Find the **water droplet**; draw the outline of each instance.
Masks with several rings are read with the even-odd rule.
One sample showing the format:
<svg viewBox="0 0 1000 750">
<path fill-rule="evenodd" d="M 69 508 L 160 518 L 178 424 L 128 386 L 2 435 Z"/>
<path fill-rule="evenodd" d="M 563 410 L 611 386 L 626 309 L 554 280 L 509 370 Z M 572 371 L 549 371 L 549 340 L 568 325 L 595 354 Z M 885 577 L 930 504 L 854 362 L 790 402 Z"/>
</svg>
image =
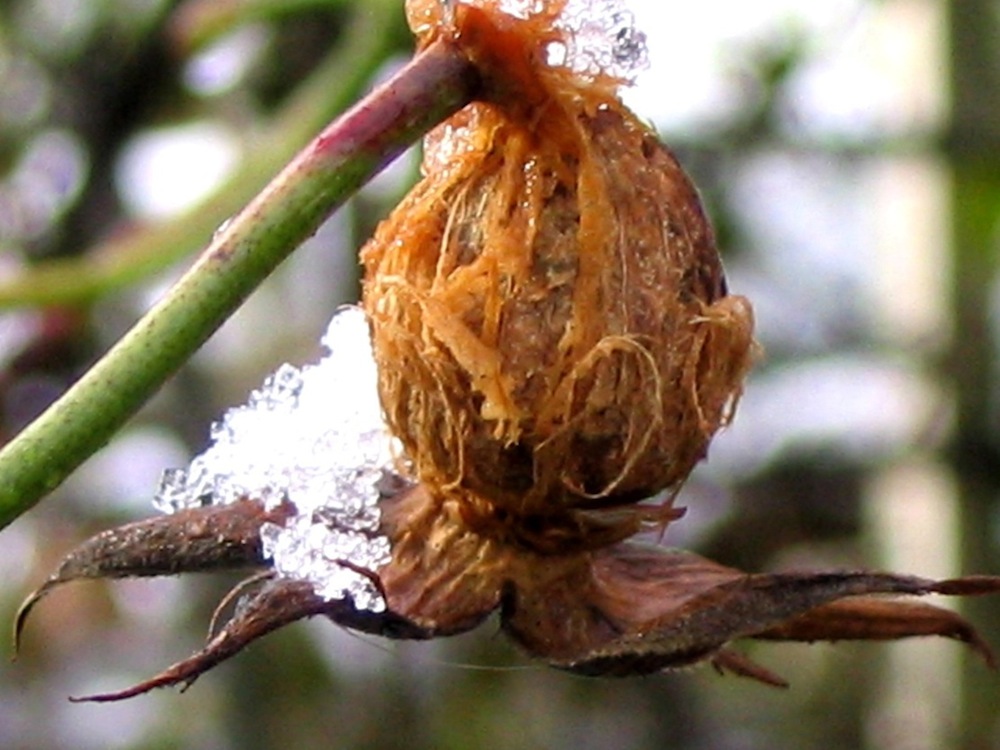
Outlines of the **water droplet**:
<svg viewBox="0 0 1000 750">
<path fill-rule="evenodd" d="M 213 233 L 213 241 L 219 240 L 224 233 L 229 229 L 233 222 L 233 217 L 229 217 L 222 222 Z"/>
</svg>

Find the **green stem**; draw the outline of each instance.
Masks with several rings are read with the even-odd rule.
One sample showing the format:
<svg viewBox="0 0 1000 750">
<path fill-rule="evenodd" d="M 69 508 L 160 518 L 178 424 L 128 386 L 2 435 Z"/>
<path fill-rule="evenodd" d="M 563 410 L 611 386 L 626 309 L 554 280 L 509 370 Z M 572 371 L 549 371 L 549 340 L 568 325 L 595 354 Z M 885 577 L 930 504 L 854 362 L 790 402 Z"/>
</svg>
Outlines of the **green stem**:
<svg viewBox="0 0 1000 750">
<path fill-rule="evenodd" d="M 200 248 L 214 229 L 225 219 L 244 206 L 317 130 L 356 99 L 378 64 L 385 58 L 391 35 L 385 31 L 397 9 L 389 0 L 378 0 L 357 13 L 344 34 L 344 41 L 296 91 L 263 132 L 249 138 L 244 145 L 245 158 L 240 167 L 212 196 L 181 217 L 162 224 L 149 226 L 110 240 L 80 256 L 43 262 L 0 284 L 0 309 L 17 307 L 82 304 L 139 281 L 169 267 Z"/>
<path fill-rule="evenodd" d="M 405 68 L 315 138 L 270 184 L 217 234 L 198 260 L 165 297 L 59 400 L 0 451 L 0 529 L 65 480 L 78 465 L 100 448 L 238 307 L 255 288 L 350 195 L 425 132 L 472 99 L 477 79 L 471 64 L 450 43 L 440 42 L 424 50 Z"/>
</svg>

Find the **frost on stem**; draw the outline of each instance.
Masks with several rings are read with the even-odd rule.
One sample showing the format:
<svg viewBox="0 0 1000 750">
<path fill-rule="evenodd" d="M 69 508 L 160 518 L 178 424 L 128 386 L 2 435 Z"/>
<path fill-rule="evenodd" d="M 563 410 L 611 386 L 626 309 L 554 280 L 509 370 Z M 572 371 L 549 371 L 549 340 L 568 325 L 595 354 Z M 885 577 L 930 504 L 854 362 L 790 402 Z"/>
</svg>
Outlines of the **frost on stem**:
<svg viewBox="0 0 1000 750">
<path fill-rule="evenodd" d="M 357 609 L 378 612 L 386 607 L 382 596 L 370 577 L 359 571 L 373 571 L 390 559 L 389 540 L 379 532 L 380 514 L 377 505 L 384 483 L 399 481 L 391 439 L 384 424 L 375 388 L 375 374 L 367 322 L 361 309 L 347 306 L 336 313 L 322 342 L 329 354 L 317 364 L 298 368 L 284 363 L 243 406 L 229 410 L 211 430 L 212 445 L 185 469 L 166 470 L 153 505 L 165 513 L 210 504 L 227 504 L 247 497 L 261 500 L 269 510 L 287 500 L 297 513 L 283 524 L 266 522 L 260 530 L 264 553 L 280 576 L 311 582 L 319 596 L 328 600 L 350 597 Z"/>
</svg>

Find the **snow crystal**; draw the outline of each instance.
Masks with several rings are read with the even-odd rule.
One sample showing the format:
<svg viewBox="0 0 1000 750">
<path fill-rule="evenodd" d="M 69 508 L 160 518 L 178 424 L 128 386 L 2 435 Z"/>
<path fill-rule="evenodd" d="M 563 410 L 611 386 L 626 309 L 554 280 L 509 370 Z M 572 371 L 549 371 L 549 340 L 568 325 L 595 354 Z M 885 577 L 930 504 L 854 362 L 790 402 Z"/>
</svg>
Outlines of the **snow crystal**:
<svg viewBox="0 0 1000 750">
<path fill-rule="evenodd" d="M 567 32 L 567 48 L 561 53 L 565 59 L 563 64 L 579 73 L 590 76 L 605 74 L 623 80 L 630 80 L 648 65 L 648 59 L 645 34 L 636 27 L 634 16 L 627 8 L 625 0 L 568 0 L 558 25 Z"/>
<path fill-rule="evenodd" d="M 577 73 L 591 77 L 603 74 L 628 82 L 648 66 L 646 35 L 636 27 L 634 16 L 628 9 L 628 0 L 568 0 L 555 26 L 565 34 L 565 41 L 552 43 L 547 50 L 547 60 L 550 65 L 567 67 Z M 548 3 L 537 0 L 500 0 L 497 7 L 507 14 L 524 19 L 543 11 Z M 472 0 L 472 4 L 491 4 L 497 0 Z"/>
<path fill-rule="evenodd" d="M 186 468 L 165 470 L 153 505 L 165 512 L 254 497 L 272 508 L 287 500 L 295 506 L 297 514 L 284 525 L 266 524 L 261 531 L 264 553 L 273 560 L 278 575 L 312 582 L 318 595 L 328 599 L 351 597 L 358 610 L 383 611 L 385 604 L 373 579 L 362 571 L 373 571 L 390 560 L 389 540 L 379 533 L 380 514 L 377 505 L 383 488 L 401 480 L 393 457 L 399 452 L 385 426 L 376 390 L 376 373 L 367 321 L 361 309 L 347 306 L 336 313 L 322 341 L 329 354 L 317 364 L 299 368 L 284 364 L 249 396 L 247 404 L 230 410 L 211 429 L 212 445 Z"/>
</svg>

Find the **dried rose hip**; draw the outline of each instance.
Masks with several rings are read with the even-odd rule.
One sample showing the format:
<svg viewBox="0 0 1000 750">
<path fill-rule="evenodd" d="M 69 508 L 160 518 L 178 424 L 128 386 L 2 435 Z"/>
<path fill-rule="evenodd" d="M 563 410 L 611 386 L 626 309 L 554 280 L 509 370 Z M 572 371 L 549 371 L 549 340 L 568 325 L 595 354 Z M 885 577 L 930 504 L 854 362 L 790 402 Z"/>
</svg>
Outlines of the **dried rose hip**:
<svg viewBox="0 0 1000 750">
<path fill-rule="evenodd" d="M 381 397 L 391 429 L 402 441 L 421 482 L 463 495 L 473 516 L 565 518 L 572 525 L 600 515 L 575 512 L 623 505 L 678 486 L 701 458 L 738 398 L 753 350 L 751 305 L 742 297 L 729 296 L 714 239 L 696 191 L 670 151 L 617 99 L 615 78 L 542 62 L 555 45 L 571 46 L 571 32 L 554 21 L 563 3 L 522 19 L 502 12 L 494 2 L 455 5 L 450 24 L 439 18 L 441 3 L 417 0 L 408 4 L 411 22 L 425 45 L 441 34 L 452 34 L 484 76 L 484 98 L 446 121 L 429 137 L 423 179 L 380 227 L 361 255 L 367 272 L 363 299 L 372 324 Z M 618 514 L 624 535 L 634 530 L 635 514 Z"/>
</svg>

